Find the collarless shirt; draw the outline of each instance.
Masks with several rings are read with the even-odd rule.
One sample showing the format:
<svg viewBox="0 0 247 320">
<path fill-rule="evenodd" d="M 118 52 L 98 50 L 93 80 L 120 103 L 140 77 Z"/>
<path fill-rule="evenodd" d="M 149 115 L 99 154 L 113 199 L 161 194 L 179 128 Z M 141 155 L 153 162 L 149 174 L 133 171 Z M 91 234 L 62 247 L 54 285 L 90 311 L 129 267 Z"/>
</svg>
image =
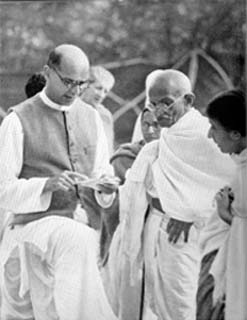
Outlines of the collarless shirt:
<svg viewBox="0 0 247 320">
<path fill-rule="evenodd" d="M 50 192 L 42 193 L 43 189 L 48 178 L 19 179 L 19 175 L 21 171 L 23 162 L 24 136 L 22 126 L 20 120 L 15 112 L 11 112 L 4 119 L 0 127 L 0 148 L 1 152 L 0 157 L 0 208 L 3 208 L 5 212 L 19 213 L 26 214 L 24 213 L 44 211 L 49 207 L 52 193 Z M 109 155 L 107 143 L 102 123 L 100 118 L 95 110 L 97 137 L 97 144 L 94 168 L 93 170 L 95 178 L 103 174 L 112 174 L 113 170 L 109 162 Z M 61 106 L 48 99 L 44 88 L 40 95 L 41 98 L 45 104 L 54 109 L 61 111 L 69 111 L 72 106 Z"/>
</svg>

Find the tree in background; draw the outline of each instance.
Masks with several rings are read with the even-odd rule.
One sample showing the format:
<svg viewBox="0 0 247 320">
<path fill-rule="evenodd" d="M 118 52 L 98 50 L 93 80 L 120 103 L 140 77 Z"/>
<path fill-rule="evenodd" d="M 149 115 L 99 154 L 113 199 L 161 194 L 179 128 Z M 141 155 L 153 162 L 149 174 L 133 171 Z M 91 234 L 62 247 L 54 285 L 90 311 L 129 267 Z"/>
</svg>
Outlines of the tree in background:
<svg viewBox="0 0 247 320">
<path fill-rule="evenodd" d="M 44 63 L 43 58 L 51 48 L 59 43 L 68 42 L 81 46 L 88 54 L 93 63 L 102 63 L 140 57 L 147 58 L 159 63 L 168 64 L 174 63 L 179 57 L 193 48 L 202 48 L 209 52 L 233 52 L 244 56 L 244 41 L 246 32 L 245 13 L 245 4 L 244 0 L 142 0 L 85 0 L 83 1 L 53 1 L 1 3 L 0 10 L 1 28 L 0 32 L 1 46 L 0 71 L 9 70 L 15 71 L 35 69 Z"/>
<path fill-rule="evenodd" d="M 71 43 L 83 48 L 90 58 L 92 64 L 105 64 L 107 68 L 119 66 L 111 70 L 117 79 L 113 90 L 118 100 L 106 100 L 106 106 L 114 113 L 116 138 L 120 143 L 129 140 L 137 114 L 136 110 L 133 105 L 142 110 L 143 102 L 142 92 L 146 75 L 156 68 L 178 65 L 186 54 L 192 53 L 195 48 L 204 50 L 221 64 L 235 86 L 244 83 L 245 43 L 246 33 L 245 0 L 85 0 L 61 0 L 47 1 L 18 1 L 0 2 L 0 105 L 0 123 L 4 113 L 8 108 L 24 99 L 24 84 L 30 75 L 40 70 L 45 63 L 44 59 L 52 48 L 61 43 Z M 208 69 L 202 71 L 198 68 L 201 81 L 197 81 L 202 89 L 197 96 L 197 104 L 201 109 L 205 103 L 213 88 L 217 89 L 213 78 Z M 139 65 L 127 64 L 129 59 L 139 60 L 145 61 Z M 198 64 L 192 63 L 196 70 Z M 124 107 L 120 111 L 119 104 Z"/>
</svg>

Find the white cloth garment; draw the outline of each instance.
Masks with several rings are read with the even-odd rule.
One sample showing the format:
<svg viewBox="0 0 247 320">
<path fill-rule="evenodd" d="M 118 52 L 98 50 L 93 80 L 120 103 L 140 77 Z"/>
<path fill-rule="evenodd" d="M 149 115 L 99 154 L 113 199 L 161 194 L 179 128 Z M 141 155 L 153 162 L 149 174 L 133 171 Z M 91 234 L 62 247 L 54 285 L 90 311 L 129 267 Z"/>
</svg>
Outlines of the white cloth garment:
<svg viewBox="0 0 247 320">
<path fill-rule="evenodd" d="M 141 113 L 140 113 L 137 118 L 135 123 L 132 135 L 131 141 L 132 143 L 135 142 L 143 140 L 143 136 L 141 126 Z"/>
<path fill-rule="evenodd" d="M 16 114 L 12 111 L 3 121 L 0 128 L 0 148 L 1 152 L 0 161 L 1 174 L 0 179 L 0 199 L 1 207 L 8 211 L 19 213 L 25 213 L 42 211 L 47 209 L 50 203 L 51 194 L 47 193 L 41 196 L 42 190 L 48 178 L 17 179 L 22 167 L 23 155 L 23 132 L 20 120 Z M 113 174 L 113 169 L 109 163 L 109 159 L 107 142 L 102 122 L 98 114 L 95 110 L 96 128 L 98 132 L 97 146 L 93 174 L 94 177 L 100 177 L 103 173 Z M 54 103 L 45 95 L 45 91 L 42 91 L 40 95 L 44 102 L 52 108 L 63 111 L 69 111 L 70 107 L 66 106 L 62 107 Z"/>
<path fill-rule="evenodd" d="M 195 320 L 196 295 L 200 256 L 198 239 L 201 228 L 213 212 L 213 198 L 217 190 L 227 183 L 234 166 L 229 156 L 222 154 L 212 141 L 207 138 L 209 121 L 193 108 L 169 129 L 163 129 L 159 141 L 155 141 L 144 146 L 130 170 L 125 183 L 120 192 L 120 212 L 121 222 L 114 235 L 111 247 L 106 278 L 112 279 L 109 295 L 115 292 L 120 292 L 118 300 L 112 303 L 121 320 L 138 319 L 138 290 L 140 290 L 140 275 L 143 259 L 145 263 L 145 277 L 147 302 L 160 319 L 171 320 L 175 319 L 184 320 Z M 194 223 L 190 230 L 190 234 L 188 243 L 181 237 L 176 244 L 169 243 L 167 238 L 166 227 L 169 218 L 173 218 Z M 157 210 L 152 208 L 144 227 L 145 215 L 150 197 L 159 197 L 163 210 L 167 213 L 156 215 Z M 124 312 L 133 300 L 134 307 L 130 308 L 129 313 Z"/>
<path fill-rule="evenodd" d="M 202 256 L 204 256 L 211 252 L 220 248 L 228 235 L 229 230 L 230 226 L 227 224 L 219 217 L 216 206 L 214 204 L 214 212 L 210 218 L 209 218 L 201 232 L 200 237 L 200 249 L 202 253 Z"/>
<path fill-rule="evenodd" d="M 247 256 L 246 252 L 247 234 L 247 202 L 246 197 L 247 179 L 247 148 L 241 152 L 241 155 L 233 155 L 232 157 L 237 165 L 237 171 L 235 179 L 231 185 L 234 195 L 234 200 L 232 204 L 233 219 L 232 224 L 229 230 L 228 236 L 218 253 L 212 265 L 210 272 L 214 277 L 215 281 L 214 298 L 215 302 L 222 297 L 223 294 L 226 294 L 226 301 L 225 320 L 247 320 L 247 307 L 246 303 L 247 295 Z"/>
<path fill-rule="evenodd" d="M 3 238 L 0 244 L 0 282 L 2 297 L 1 320 L 17 319 L 22 320 L 32 319 L 39 320 L 76 320 L 115 319 L 105 294 L 97 265 L 95 232 L 82 224 L 67 218 L 55 216 L 51 216 L 28 224 L 24 226 L 17 226 L 13 229 L 7 226 L 4 231 Z M 6 216 L 16 213 L 25 213 L 43 211 L 47 209 L 50 203 L 51 193 L 41 194 L 47 178 L 18 179 L 22 167 L 24 142 L 21 124 L 14 111 L 4 119 L 0 128 L 0 205 L 5 211 Z M 94 176 L 98 177 L 104 173 L 110 174 L 113 172 L 108 160 L 109 158 L 107 144 L 101 120 L 95 111 L 98 134 L 96 157 L 94 167 Z M 41 97 L 49 107 L 69 111 L 69 107 L 56 105 L 49 99 L 43 90 Z"/>
<path fill-rule="evenodd" d="M 108 144 L 108 148 L 110 157 L 112 156 L 114 149 L 114 125 L 113 116 L 111 112 L 103 105 L 102 104 L 98 104 L 96 107 L 97 112 L 98 111 L 102 121 L 106 136 Z"/>
</svg>

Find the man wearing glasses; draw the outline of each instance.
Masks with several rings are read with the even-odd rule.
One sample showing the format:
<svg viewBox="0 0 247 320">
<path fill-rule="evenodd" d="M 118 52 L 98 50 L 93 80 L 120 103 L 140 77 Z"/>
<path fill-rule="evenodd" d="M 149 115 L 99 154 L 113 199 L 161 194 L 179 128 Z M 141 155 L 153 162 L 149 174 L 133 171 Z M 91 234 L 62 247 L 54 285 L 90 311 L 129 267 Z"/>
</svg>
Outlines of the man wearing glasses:
<svg viewBox="0 0 247 320">
<path fill-rule="evenodd" d="M 124 185 L 119 190 L 120 212 L 120 223 L 114 234 L 110 249 L 109 259 L 103 273 L 109 285 L 108 294 L 115 312 L 122 320 L 155 319 L 176 320 L 196 320 L 196 297 L 200 258 L 198 238 L 205 221 L 213 212 L 212 202 L 215 191 L 227 181 L 231 176 L 233 164 L 230 158 L 222 154 L 207 137 L 208 130 L 210 126 L 207 118 L 202 116 L 193 106 L 194 96 L 192 92 L 190 80 L 180 71 L 169 69 L 167 70 L 156 70 L 149 75 L 146 82 L 147 92 L 147 104 L 152 107 L 160 125 L 164 127 L 161 132 L 160 139 L 149 143 L 143 147 L 127 175 Z M 158 318 L 150 316 L 150 308 Z"/>
<path fill-rule="evenodd" d="M 82 102 L 78 97 L 87 85 L 89 66 L 88 58 L 80 48 L 65 44 L 57 47 L 50 53 L 48 62 L 44 69 L 46 85 L 42 92 L 12 108 L 12 112 L 4 119 L 0 129 L 0 207 L 5 209 L 8 218 L 0 247 L 1 265 L 0 264 L 1 279 L 0 283 L 2 302 L 0 319 L 4 320 L 15 319 L 46 319 L 75 320 L 116 319 L 107 301 L 97 266 L 95 235 L 88 227 L 71 219 L 80 204 L 81 198 L 81 191 L 73 179 L 75 172 L 92 177 L 98 177 L 104 174 L 112 174 L 112 169 L 108 162 L 109 156 L 103 126 L 96 111 Z"/>
</svg>

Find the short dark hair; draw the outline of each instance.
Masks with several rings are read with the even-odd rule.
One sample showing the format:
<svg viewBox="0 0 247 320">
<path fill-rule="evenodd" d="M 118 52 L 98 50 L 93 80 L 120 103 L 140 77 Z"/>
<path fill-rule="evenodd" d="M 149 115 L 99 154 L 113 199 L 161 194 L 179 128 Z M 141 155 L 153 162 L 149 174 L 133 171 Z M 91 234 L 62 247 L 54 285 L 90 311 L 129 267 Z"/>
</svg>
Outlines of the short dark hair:
<svg viewBox="0 0 247 320">
<path fill-rule="evenodd" d="M 28 80 L 25 86 L 25 91 L 27 98 L 29 98 L 33 96 L 39 92 L 45 87 L 46 81 L 46 80 L 43 74 L 41 73 L 36 73 L 32 75 L 31 76 Z"/>
<path fill-rule="evenodd" d="M 228 131 L 236 131 L 240 133 L 244 138 L 246 135 L 246 98 L 244 93 L 240 90 L 235 89 L 233 90 L 229 90 L 221 93 L 211 100 L 208 105 L 206 111 L 207 116 L 212 119 L 217 121 Z"/>
<path fill-rule="evenodd" d="M 55 48 L 54 50 L 51 51 L 48 58 L 47 65 L 50 67 L 54 67 L 52 66 L 59 67 L 60 67 L 61 63 L 61 60 L 62 56 L 60 52 L 58 53 Z"/>
</svg>

